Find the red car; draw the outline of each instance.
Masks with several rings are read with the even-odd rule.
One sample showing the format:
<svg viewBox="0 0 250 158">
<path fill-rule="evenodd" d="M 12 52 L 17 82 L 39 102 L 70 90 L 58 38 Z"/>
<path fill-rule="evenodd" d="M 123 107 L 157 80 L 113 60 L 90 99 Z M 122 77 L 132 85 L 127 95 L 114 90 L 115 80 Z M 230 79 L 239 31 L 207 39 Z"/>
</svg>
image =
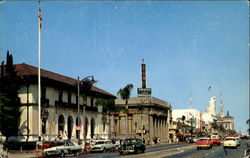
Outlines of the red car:
<svg viewBox="0 0 250 158">
<path fill-rule="evenodd" d="M 213 143 L 213 144 L 217 144 L 219 147 L 221 143 L 221 141 L 218 135 L 211 135 L 211 139 Z"/>
<path fill-rule="evenodd" d="M 212 149 L 213 142 L 212 142 L 210 138 L 206 137 L 202 138 L 199 138 L 196 143 L 197 149 L 198 150 L 203 148 Z"/>
</svg>

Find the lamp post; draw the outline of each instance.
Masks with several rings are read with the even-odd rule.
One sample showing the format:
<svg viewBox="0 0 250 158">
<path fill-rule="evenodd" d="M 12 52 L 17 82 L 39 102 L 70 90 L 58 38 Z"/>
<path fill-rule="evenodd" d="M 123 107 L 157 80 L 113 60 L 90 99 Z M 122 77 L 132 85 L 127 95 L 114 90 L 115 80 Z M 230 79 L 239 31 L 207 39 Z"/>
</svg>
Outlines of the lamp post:
<svg viewBox="0 0 250 158">
<path fill-rule="evenodd" d="M 94 76 L 88 76 L 81 80 L 79 79 L 79 75 L 77 80 L 78 82 L 77 88 L 77 92 L 78 96 L 77 95 L 78 102 L 77 107 L 78 105 L 77 118 L 78 116 L 77 123 L 79 127 L 79 117 L 80 113 L 79 115 L 80 111 L 80 98 L 79 100 L 80 92 L 80 82 L 85 82 L 90 81 L 91 85 L 90 89 L 87 90 L 91 90 L 92 84 L 96 82 L 94 79 Z M 83 104 L 83 114 L 84 118 L 83 125 L 83 131 L 84 143 L 84 147 L 86 143 L 85 140 L 86 142 L 85 133 L 85 127 L 86 123 L 85 125 L 86 121 L 85 119 L 86 117 L 85 108 L 85 104 Z M 80 134 L 78 134 L 78 143 L 80 143 Z M 83 95 L 87 95 L 86 93 L 88 92 L 84 92 L 85 94 Z M 91 78 L 91 80 L 88 79 Z"/>
<path fill-rule="evenodd" d="M 147 103 L 149 103 L 151 106 L 151 98 L 147 97 L 143 100 L 144 99 L 141 99 L 141 107 L 139 109 L 141 112 L 141 138 L 143 141 L 144 135 L 144 130 L 145 130 L 143 122 L 143 114 L 144 108 L 142 107 L 143 105 L 142 104 Z"/>
</svg>

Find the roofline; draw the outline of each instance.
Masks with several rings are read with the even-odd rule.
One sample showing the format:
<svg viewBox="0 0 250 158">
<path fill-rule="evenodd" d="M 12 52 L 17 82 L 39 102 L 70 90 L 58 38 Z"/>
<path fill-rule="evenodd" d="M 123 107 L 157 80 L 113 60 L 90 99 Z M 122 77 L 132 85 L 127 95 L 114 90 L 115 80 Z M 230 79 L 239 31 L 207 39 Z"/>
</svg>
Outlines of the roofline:
<svg viewBox="0 0 250 158">
<path fill-rule="evenodd" d="M 41 68 L 41 77 L 48 78 L 55 81 L 63 83 L 69 85 L 74 86 L 74 84 L 78 82 L 78 80 L 73 78 L 62 75 L 61 74 L 46 70 Z M 38 76 L 38 68 L 34 66 L 24 63 L 22 64 L 14 64 L 16 72 L 18 76 Z M 92 91 L 100 93 L 111 96 L 111 97 L 116 98 L 116 96 L 95 86 L 92 86 L 91 89 Z M 25 67 L 24 69 L 28 70 L 28 72 L 24 72 L 22 75 L 20 71 L 18 71 L 18 69 L 23 66 Z"/>
</svg>

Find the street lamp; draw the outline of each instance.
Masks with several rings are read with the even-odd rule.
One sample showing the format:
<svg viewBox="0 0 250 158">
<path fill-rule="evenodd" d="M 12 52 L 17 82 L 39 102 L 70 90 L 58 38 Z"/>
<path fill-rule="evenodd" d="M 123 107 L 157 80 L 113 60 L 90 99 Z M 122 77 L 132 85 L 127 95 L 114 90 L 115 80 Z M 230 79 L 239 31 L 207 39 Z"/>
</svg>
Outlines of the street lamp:
<svg viewBox="0 0 250 158">
<path fill-rule="evenodd" d="M 80 109 L 80 103 L 79 105 L 80 101 L 79 97 L 80 95 L 80 82 L 84 82 L 89 81 L 91 82 L 91 85 L 90 90 L 92 86 L 92 84 L 96 82 L 94 79 L 94 76 L 88 76 L 81 80 L 80 81 L 79 77 L 78 75 L 78 79 L 77 82 L 78 80 L 77 93 L 77 100 L 78 98 L 77 107 L 78 105 L 77 118 L 78 116 L 77 123 L 79 127 L 79 120 L 80 116 L 79 118 L 80 113 L 79 115 Z M 85 139 L 86 141 L 85 134 L 85 122 L 86 124 L 85 115 L 85 106 L 83 103 L 84 121 L 83 131 L 84 143 L 84 147 L 85 145 Z M 78 145 L 80 142 L 80 134 L 78 134 Z M 91 78 L 91 80 L 88 79 Z M 79 132 L 79 130 L 76 131 Z"/>
<path fill-rule="evenodd" d="M 143 114 L 144 108 L 142 107 L 138 109 L 141 110 L 141 138 L 143 141 L 144 135 L 144 130 L 145 130 L 143 122 L 143 117 L 142 112 Z M 142 98 L 141 100 L 141 106 L 144 106 L 142 104 L 146 103 L 150 103 L 151 105 L 151 98 L 149 97 L 145 98 L 144 101 Z"/>
</svg>

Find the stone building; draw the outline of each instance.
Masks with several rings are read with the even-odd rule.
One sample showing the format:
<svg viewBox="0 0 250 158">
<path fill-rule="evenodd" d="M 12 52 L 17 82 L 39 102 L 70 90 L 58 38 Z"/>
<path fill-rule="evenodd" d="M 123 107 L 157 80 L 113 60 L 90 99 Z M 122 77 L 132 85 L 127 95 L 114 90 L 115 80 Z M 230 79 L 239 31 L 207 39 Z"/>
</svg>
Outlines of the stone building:
<svg viewBox="0 0 250 158">
<path fill-rule="evenodd" d="M 62 139 L 82 139 L 84 138 L 89 139 L 97 137 L 107 138 L 109 131 L 106 127 L 108 123 L 105 118 L 102 112 L 102 106 L 96 106 L 95 103 L 98 98 L 107 99 L 115 99 L 115 96 L 105 91 L 94 86 L 91 87 L 91 95 L 83 97 L 80 94 L 79 99 L 79 114 L 78 111 L 78 90 L 77 88 L 78 80 L 71 78 L 52 72 L 41 69 L 41 135 L 43 140 L 55 140 L 60 132 Z M 19 96 L 22 104 L 21 111 L 20 129 L 19 136 L 11 138 L 20 141 L 28 140 L 29 141 L 38 141 L 38 122 L 39 118 L 38 113 L 38 70 L 36 67 L 25 64 L 15 64 L 17 75 L 21 77 L 24 82 L 19 91 Z"/>
<path fill-rule="evenodd" d="M 156 138 L 162 142 L 168 142 L 169 138 L 169 126 L 170 118 L 169 116 L 171 112 L 172 108 L 170 104 L 165 101 L 159 99 L 151 96 L 151 88 L 146 88 L 146 66 L 142 58 L 141 70 L 142 88 L 137 88 L 138 97 L 133 97 L 128 99 L 128 103 L 126 104 L 125 100 L 120 98 L 115 100 L 115 104 L 128 108 L 124 111 L 117 112 L 113 116 L 113 125 L 112 134 L 117 138 L 123 139 L 130 137 L 139 137 L 145 140 L 146 144 L 152 144 Z"/>
<path fill-rule="evenodd" d="M 151 96 L 147 97 L 133 97 L 128 100 L 128 104 L 126 105 L 124 100 L 120 99 L 115 100 L 116 105 L 117 105 L 128 106 L 127 117 L 128 118 L 127 125 L 126 129 L 126 112 L 120 112 L 114 115 L 114 127 L 112 131 L 117 138 L 123 139 L 129 137 L 138 137 L 143 138 L 146 142 L 151 144 L 154 138 L 160 138 L 161 142 L 165 142 L 165 143 L 169 141 L 169 123 L 170 119 L 169 115 L 171 110 L 171 105 L 164 101 Z M 127 128 L 127 133 L 126 131 Z"/>
</svg>

